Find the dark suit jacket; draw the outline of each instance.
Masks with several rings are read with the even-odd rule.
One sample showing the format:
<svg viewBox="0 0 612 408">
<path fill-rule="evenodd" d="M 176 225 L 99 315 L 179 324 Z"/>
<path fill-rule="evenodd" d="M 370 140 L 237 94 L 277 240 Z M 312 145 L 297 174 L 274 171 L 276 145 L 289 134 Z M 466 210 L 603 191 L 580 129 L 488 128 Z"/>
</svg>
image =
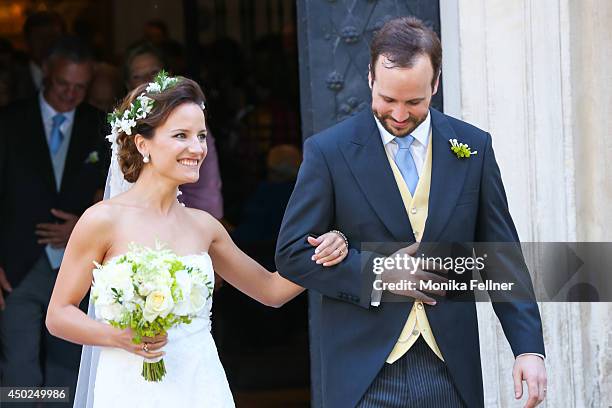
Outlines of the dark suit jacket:
<svg viewBox="0 0 612 408">
<path fill-rule="evenodd" d="M 103 139 L 106 129 L 104 114 L 89 105 L 82 104 L 76 109 L 70 142 L 59 193 L 56 188 L 53 169 L 37 95 L 29 99 L 12 104 L 0 112 L 0 264 L 5 270 L 12 285 L 16 286 L 44 252 L 44 245 L 37 244 L 37 238 L 34 233 L 36 224 L 56 221 L 49 210 L 53 208 L 80 215 L 92 204 L 96 189 L 104 187 L 106 170 L 108 169 L 109 145 Z M 93 163 L 87 160 L 90 152 L 98 151 L 99 162 Z"/>
<path fill-rule="evenodd" d="M 397 340 L 412 307 L 412 302 L 384 302 L 378 307 L 370 307 L 373 278 L 371 261 L 375 254 L 361 249 L 364 242 L 415 242 L 413 233 L 372 114 L 368 109 L 308 139 L 304 146 L 304 159 L 293 194 L 286 210 L 277 245 L 276 265 L 283 276 L 302 286 L 322 294 L 320 314 L 311 320 L 318 326 L 311 329 L 319 334 L 318 344 L 314 345 L 313 366 L 320 366 L 320 391 L 323 407 L 354 407 L 380 370 Z M 506 197 L 492 148 L 490 134 L 432 109 L 432 174 L 428 216 L 422 242 L 517 242 L 518 236 L 508 210 Z M 484 407 L 476 309 L 474 302 L 440 299 L 435 307 L 426 306 L 430 325 L 456 386 L 469 407 Z M 534 302 L 506 302 L 493 305 L 515 355 L 527 352 L 544 353 L 540 314 Z M 331 229 L 339 229 L 349 237 L 350 249 L 347 259 L 335 267 L 324 268 L 311 261 L 313 251 L 305 238 L 310 233 L 321 234 Z M 521 257 L 509 257 L 500 260 L 506 275 L 523 287 L 525 291 L 533 293 L 530 278 Z M 479 153 L 468 159 L 458 159 L 450 150 L 449 141 L 454 137 Z"/>
</svg>

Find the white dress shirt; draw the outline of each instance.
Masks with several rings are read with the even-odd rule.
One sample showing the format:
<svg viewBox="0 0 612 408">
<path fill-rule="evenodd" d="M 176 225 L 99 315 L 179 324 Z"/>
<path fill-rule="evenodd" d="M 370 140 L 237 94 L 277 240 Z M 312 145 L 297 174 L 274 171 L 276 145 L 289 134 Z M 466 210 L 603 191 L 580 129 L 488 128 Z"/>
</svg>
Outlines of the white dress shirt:
<svg viewBox="0 0 612 408">
<path fill-rule="evenodd" d="M 56 153 L 54 157 L 49 149 L 49 153 L 53 163 L 57 190 L 59 191 L 69 144 L 70 144 L 71 134 L 74 121 L 75 110 L 73 109 L 72 111 L 60 113 L 66 118 L 60 126 L 60 130 L 63 135 L 63 140 L 59 150 Z M 50 147 L 51 133 L 53 125 L 53 117 L 60 112 L 58 112 L 46 101 L 42 91 L 39 94 L 39 99 L 41 112 L 47 143 Z"/>
<path fill-rule="evenodd" d="M 39 94 L 39 100 L 41 112 L 47 143 L 49 147 L 49 154 L 52 162 L 57 191 L 59 192 L 69 146 L 74 120 L 75 110 L 62 113 L 66 118 L 60 126 L 60 130 L 64 136 L 62 142 L 58 151 L 53 155 L 50 149 L 50 142 L 54 116 L 59 113 L 49 105 L 45 99 L 42 90 Z M 49 261 L 53 269 L 58 269 L 63 258 L 65 248 L 54 248 L 48 244 L 45 248 Z"/>
<path fill-rule="evenodd" d="M 418 175 L 420 177 L 427 153 L 431 124 L 429 111 L 427 117 L 411 134 L 414 138 L 413 142 L 410 146 L 410 152 L 414 160 Z M 384 128 L 380 121 L 374 116 L 381 138 L 384 147 L 388 156 L 394 160 L 399 148 L 394 136 Z M 371 306 L 379 307 L 382 293 L 373 288 L 371 299 Z M 381 275 L 377 275 L 375 282 L 383 280 Z"/>
<path fill-rule="evenodd" d="M 418 175 L 420 177 L 427 153 L 427 149 L 431 127 L 431 121 L 430 114 L 429 111 L 426 118 L 411 134 L 414 138 L 414 140 L 410 147 L 410 151 L 415 163 Z M 379 120 L 375 117 L 376 124 L 379 130 L 384 147 L 390 157 L 394 159 L 399 148 L 394 136 L 383 127 Z"/>
</svg>

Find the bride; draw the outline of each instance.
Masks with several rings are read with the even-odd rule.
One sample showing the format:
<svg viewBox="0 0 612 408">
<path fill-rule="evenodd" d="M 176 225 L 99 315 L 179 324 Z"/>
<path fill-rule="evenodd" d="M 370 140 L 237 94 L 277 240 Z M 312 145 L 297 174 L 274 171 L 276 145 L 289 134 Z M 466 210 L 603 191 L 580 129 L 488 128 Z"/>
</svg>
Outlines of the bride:
<svg viewBox="0 0 612 408">
<path fill-rule="evenodd" d="M 93 262 L 104 263 L 114 257 L 126 253 L 131 243 L 153 248 L 160 241 L 178 255 L 199 263 L 213 281 L 215 272 L 230 284 L 265 305 L 279 307 L 299 294 L 304 289 L 274 273 L 270 273 L 238 248 L 218 221 L 203 211 L 183 207 L 177 200 L 178 185 L 198 181 L 200 166 L 206 155 L 206 129 L 203 92 L 194 81 L 182 77 L 170 78 L 161 73 L 154 82 L 137 88 L 126 97 L 113 118 L 113 131 L 110 137 L 113 147 L 113 163 L 111 167 L 111 199 L 102 201 L 88 209 L 79 220 L 70 238 L 49 305 L 46 324 L 53 335 L 78 344 L 98 346 L 99 354 L 94 383 L 89 385 L 87 402 L 77 400 L 74 405 L 79 408 L 92 405 L 97 408 L 115 406 L 148 407 L 166 406 L 233 407 L 234 403 L 210 330 L 210 299 L 200 315 L 189 324 L 170 329 L 167 334 L 145 339 L 142 344 L 134 344 L 132 329 L 119 329 L 90 317 L 77 308 L 91 287 Z M 309 239 L 310 245 L 317 246 L 313 261 L 332 267 L 346 257 L 346 242 L 341 233 L 329 232 L 315 240 Z M 155 358 L 163 355 L 168 372 L 161 383 L 147 382 L 140 375 L 143 358 Z"/>
</svg>

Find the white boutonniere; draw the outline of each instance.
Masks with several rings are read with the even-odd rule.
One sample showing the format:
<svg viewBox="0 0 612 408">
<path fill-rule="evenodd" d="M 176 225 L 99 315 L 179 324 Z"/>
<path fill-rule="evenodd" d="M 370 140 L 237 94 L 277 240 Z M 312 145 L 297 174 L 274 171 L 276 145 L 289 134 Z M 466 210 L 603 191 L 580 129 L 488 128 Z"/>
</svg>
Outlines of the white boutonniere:
<svg viewBox="0 0 612 408">
<path fill-rule="evenodd" d="M 449 142 L 451 146 L 450 148 L 453 153 L 459 158 L 470 158 L 471 155 L 476 155 L 478 151 L 471 151 L 470 148 L 467 144 L 462 143 L 458 143 L 457 139 L 449 139 Z"/>
<path fill-rule="evenodd" d="M 85 161 L 86 164 L 94 164 L 98 162 L 100 160 L 99 157 L 98 151 L 94 151 L 90 152 L 86 160 Z"/>
</svg>

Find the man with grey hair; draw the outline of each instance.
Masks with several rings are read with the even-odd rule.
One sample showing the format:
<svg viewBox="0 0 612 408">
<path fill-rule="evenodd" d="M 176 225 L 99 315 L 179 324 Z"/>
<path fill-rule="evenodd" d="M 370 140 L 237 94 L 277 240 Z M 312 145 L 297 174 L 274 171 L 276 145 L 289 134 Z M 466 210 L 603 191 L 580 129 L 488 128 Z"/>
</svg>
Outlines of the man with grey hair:
<svg viewBox="0 0 612 408">
<path fill-rule="evenodd" d="M 77 38 L 65 37 L 55 42 L 43 63 L 44 80 L 42 90 L 31 98 L 8 106 L 0 114 L 0 150 L 3 154 L 0 171 L 0 298 L 0 333 L 3 350 L 0 362 L 0 374 L 2 386 L 53 386 L 70 387 L 73 395 L 80 355 L 80 347 L 53 337 L 47 331 L 44 324 L 46 310 L 67 241 L 79 217 L 93 202 L 96 190 L 104 187 L 105 172 L 108 167 L 108 153 L 102 137 L 106 134 L 105 115 L 101 112 L 83 102 L 92 76 L 93 66 L 92 54 Z"/>
</svg>

